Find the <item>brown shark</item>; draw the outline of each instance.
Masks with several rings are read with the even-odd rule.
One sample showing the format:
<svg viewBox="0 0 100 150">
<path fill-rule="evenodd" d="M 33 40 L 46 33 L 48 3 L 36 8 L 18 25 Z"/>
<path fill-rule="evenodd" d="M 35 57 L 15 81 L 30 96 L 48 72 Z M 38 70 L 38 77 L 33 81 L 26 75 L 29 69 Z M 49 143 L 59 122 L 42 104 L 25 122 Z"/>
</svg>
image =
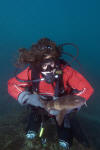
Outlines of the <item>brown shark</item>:
<svg viewBox="0 0 100 150">
<path fill-rule="evenodd" d="M 54 110 L 58 110 L 59 112 L 57 116 L 56 114 L 56 119 L 59 125 L 61 125 L 61 124 L 63 121 L 65 114 L 71 110 L 75 109 L 76 108 L 80 107 L 86 103 L 86 100 L 83 98 L 79 96 L 75 95 L 67 95 L 65 96 L 57 98 L 59 99 L 48 101 L 40 100 L 44 106 L 44 107 L 47 111 Z"/>
</svg>

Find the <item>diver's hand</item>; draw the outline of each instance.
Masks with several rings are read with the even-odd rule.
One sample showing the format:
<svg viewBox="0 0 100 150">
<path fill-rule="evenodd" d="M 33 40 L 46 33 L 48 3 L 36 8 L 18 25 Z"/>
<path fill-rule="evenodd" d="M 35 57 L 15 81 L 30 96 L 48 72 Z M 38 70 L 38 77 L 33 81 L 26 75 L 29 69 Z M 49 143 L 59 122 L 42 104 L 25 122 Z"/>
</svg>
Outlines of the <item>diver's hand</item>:
<svg viewBox="0 0 100 150">
<path fill-rule="evenodd" d="M 49 110 L 49 114 L 54 115 L 55 116 L 59 114 L 59 111 L 57 110 Z"/>
<path fill-rule="evenodd" d="M 43 108 L 43 105 L 40 100 L 40 96 L 37 94 L 31 94 L 30 92 L 26 91 L 25 91 L 21 93 L 18 98 L 18 102 L 23 106 L 23 105 L 27 105 L 30 104 L 30 105 Z"/>
</svg>

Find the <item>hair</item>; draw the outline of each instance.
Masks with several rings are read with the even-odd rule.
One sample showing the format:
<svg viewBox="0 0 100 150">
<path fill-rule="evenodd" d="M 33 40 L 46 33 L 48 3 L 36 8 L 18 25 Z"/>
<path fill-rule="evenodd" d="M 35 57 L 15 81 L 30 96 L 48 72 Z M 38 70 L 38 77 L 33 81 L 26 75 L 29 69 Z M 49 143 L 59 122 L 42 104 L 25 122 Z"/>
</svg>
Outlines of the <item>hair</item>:
<svg viewBox="0 0 100 150">
<path fill-rule="evenodd" d="M 41 64 L 41 63 L 45 58 L 45 57 L 49 55 L 54 59 L 58 59 L 61 55 L 61 48 L 56 45 L 56 43 L 51 40 L 47 38 L 44 38 L 40 39 L 37 43 L 32 45 L 30 49 L 28 50 L 25 48 L 20 48 L 19 51 L 19 55 L 16 65 L 24 65 L 31 64 L 33 66 L 36 64 Z"/>
</svg>

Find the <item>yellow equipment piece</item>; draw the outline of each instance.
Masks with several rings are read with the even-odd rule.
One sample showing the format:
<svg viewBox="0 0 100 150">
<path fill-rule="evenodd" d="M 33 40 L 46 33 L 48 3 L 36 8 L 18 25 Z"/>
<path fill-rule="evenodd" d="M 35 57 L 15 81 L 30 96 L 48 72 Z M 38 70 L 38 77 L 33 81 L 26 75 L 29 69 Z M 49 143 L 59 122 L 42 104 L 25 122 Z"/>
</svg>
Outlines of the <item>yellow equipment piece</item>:
<svg viewBox="0 0 100 150">
<path fill-rule="evenodd" d="M 41 137 L 43 135 L 44 129 L 42 126 L 40 130 L 39 137 Z"/>
</svg>

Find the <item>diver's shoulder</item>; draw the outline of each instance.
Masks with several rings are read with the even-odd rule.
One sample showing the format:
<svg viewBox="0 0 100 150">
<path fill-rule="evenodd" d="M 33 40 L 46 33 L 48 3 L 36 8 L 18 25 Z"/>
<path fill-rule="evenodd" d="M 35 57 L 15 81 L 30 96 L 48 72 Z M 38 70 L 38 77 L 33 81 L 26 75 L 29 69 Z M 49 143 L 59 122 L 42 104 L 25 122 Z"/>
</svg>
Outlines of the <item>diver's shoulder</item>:
<svg viewBox="0 0 100 150">
<path fill-rule="evenodd" d="M 23 68 L 18 74 L 17 72 L 17 76 L 29 76 L 27 75 L 31 74 L 32 71 L 30 67 L 29 66 L 25 68 Z"/>
<path fill-rule="evenodd" d="M 74 68 L 70 66 L 66 66 L 63 70 L 63 74 L 67 74 L 66 75 L 68 74 L 70 76 L 71 75 L 75 75 L 75 76 L 80 74 L 80 72 L 75 69 Z"/>
<path fill-rule="evenodd" d="M 70 71 L 73 71 L 74 70 L 70 65 L 66 65 L 63 69 L 64 72 L 68 71 L 66 72 Z"/>
<path fill-rule="evenodd" d="M 30 66 L 26 67 L 25 67 L 22 72 L 28 72 L 32 70 Z"/>
</svg>

